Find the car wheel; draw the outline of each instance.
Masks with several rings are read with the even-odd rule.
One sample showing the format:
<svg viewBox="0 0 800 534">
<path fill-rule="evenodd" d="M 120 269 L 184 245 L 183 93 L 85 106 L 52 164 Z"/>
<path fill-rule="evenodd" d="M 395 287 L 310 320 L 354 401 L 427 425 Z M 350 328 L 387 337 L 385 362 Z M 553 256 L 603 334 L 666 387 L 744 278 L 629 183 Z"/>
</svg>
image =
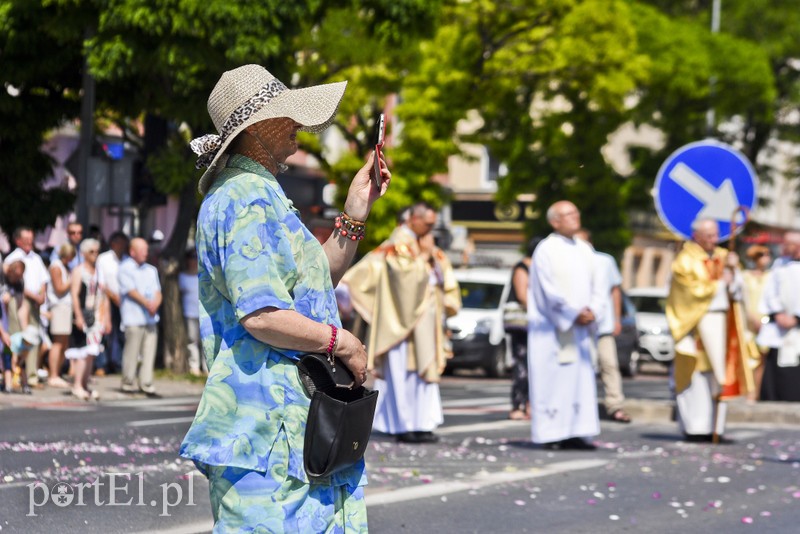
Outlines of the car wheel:
<svg viewBox="0 0 800 534">
<path fill-rule="evenodd" d="M 494 348 L 492 354 L 491 359 L 484 368 L 486 375 L 491 378 L 499 378 L 505 376 L 506 372 L 505 355 L 505 343 L 502 342 Z"/>
</svg>

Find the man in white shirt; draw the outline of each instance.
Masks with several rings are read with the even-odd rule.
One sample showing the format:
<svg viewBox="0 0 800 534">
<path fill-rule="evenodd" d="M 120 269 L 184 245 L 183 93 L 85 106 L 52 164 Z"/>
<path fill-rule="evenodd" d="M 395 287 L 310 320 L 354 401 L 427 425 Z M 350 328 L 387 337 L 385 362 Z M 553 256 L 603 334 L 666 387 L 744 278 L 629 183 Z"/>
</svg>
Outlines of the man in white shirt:
<svg viewBox="0 0 800 534">
<path fill-rule="evenodd" d="M 125 335 L 125 343 L 123 353 L 123 373 L 121 389 L 125 392 L 135 392 L 140 390 L 149 395 L 155 395 L 156 391 L 153 382 L 153 374 L 158 338 L 157 325 L 159 321 L 158 311 L 162 300 L 161 288 L 157 269 L 146 262 L 148 255 L 148 244 L 143 238 L 135 238 L 130 241 L 129 257 L 122 261 L 119 267 L 118 279 L 121 298 L 121 322 Z M 137 364 L 138 366 L 138 389 L 135 384 L 137 378 Z M 141 354 L 141 365 L 137 359 Z"/>
<path fill-rule="evenodd" d="M 190 375 L 200 376 L 206 368 L 202 350 L 199 326 L 199 287 L 197 254 L 194 248 L 187 250 L 184 256 L 185 268 L 178 276 L 178 283 L 182 301 L 182 305 L 188 340 L 187 348 L 189 353 L 188 363 Z"/>
<path fill-rule="evenodd" d="M 46 289 L 49 278 L 49 274 L 40 256 L 33 250 L 34 238 L 33 229 L 22 226 L 16 229 L 13 234 L 13 239 L 17 247 L 3 260 L 3 270 L 5 275 L 7 271 L 7 266 L 21 259 L 25 265 L 23 278 L 24 286 L 24 296 L 30 303 L 30 311 L 29 324 L 34 326 L 38 329 L 41 325 L 39 311 L 46 299 Z M 39 343 L 31 347 L 27 354 L 26 361 L 26 368 L 30 378 L 29 383 L 33 385 L 39 382 L 36 372 L 40 365 Z"/>
<path fill-rule="evenodd" d="M 79 265 L 84 261 L 83 255 L 80 251 L 80 244 L 83 239 L 83 227 L 81 223 L 77 222 L 70 222 L 67 226 L 67 232 L 68 242 L 75 248 L 76 254 L 68 265 L 70 271 Z M 58 257 L 59 246 L 55 246 L 50 256 L 50 262 L 55 261 Z"/>
<path fill-rule="evenodd" d="M 109 301 L 112 327 L 111 333 L 105 336 L 104 345 L 107 349 L 98 356 L 95 362 L 98 374 L 102 374 L 100 370 L 112 372 L 121 369 L 124 340 L 124 335 L 121 329 L 121 322 L 120 307 L 121 301 L 119 293 L 118 274 L 120 262 L 126 257 L 129 244 L 129 240 L 126 234 L 118 231 L 113 233 L 109 239 L 109 250 L 100 254 L 97 260 L 98 282 Z"/>
<path fill-rule="evenodd" d="M 593 249 L 588 243 L 575 237 L 581 226 L 580 212 L 572 202 L 558 201 L 547 210 L 547 220 L 555 231 L 538 245 L 534 253 L 530 270 L 528 308 L 528 349 L 532 428 L 532 442 L 542 444 L 549 449 L 568 449 L 589 450 L 597 448 L 588 440 L 600 433 L 594 369 L 592 359 L 595 348 L 596 325 L 607 290 L 600 281 Z"/>
</svg>

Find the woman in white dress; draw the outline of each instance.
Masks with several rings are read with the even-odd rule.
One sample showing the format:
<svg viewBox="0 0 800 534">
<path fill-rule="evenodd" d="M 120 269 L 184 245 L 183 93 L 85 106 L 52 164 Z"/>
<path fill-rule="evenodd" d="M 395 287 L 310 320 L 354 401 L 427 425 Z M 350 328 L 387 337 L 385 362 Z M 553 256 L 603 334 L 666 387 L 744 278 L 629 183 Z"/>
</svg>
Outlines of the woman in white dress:
<svg viewBox="0 0 800 534">
<path fill-rule="evenodd" d="M 88 385 L 93 366 L 94 358 L 103 350 L 102 341 L 103 334 L 110 331 L 110 320 L 107 303 L 103 292 L 99 290 L 96 262 L 100 246 L 99 241 L 90 238 L 82 241 L 80 249 L 85 261 L 72 271 L 71 284 L 72 306 L 74 317 L 74 327 L 72 331 L 71 348 L 66 351 L 66 357 L 74 362 L 74 381 L 72 393 L 77 398 L 85 400 L 100 398 L 97 391 L 90 391 Z"/>
</svg>

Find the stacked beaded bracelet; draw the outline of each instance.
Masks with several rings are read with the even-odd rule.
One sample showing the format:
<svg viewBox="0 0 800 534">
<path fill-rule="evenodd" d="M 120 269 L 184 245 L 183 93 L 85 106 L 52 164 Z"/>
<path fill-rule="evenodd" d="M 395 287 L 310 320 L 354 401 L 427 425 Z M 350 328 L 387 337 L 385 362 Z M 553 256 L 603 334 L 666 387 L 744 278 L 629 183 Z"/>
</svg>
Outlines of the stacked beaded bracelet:
<svg viewBox="0 0 800 534">
<path fill-rule="evenodd" d="M 335 227 L 341 236 L 348 238 L 354 241 L 363 239 L 365 234 L 365 222 L 354 219 L 342 211 L 335 219 Z"/>
<path fill-rule="evenodd" d="M 329 324 L 331 331 L 331 337 L 328 346 L 326 350 L 326 355 L 330 365 L 332 366 L 334 372 L 335 372 L 334 359 L 334 355 L 336 347 L 338 343 L 338 329 L 335 325 Z"/>
</svg>

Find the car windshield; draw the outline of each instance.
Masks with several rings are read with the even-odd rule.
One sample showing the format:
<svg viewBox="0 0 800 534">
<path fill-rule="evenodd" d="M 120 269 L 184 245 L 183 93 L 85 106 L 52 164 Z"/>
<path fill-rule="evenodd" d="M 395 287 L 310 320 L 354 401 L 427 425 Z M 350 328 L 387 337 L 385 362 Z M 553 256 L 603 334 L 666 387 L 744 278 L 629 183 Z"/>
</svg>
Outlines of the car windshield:
<svg viewBox="0 0 800 534">
<path fill-rule="evenodd" d="M 653 313 L 665 313 L 666 297 L 648 296 L 641 295 L 639 296 L 632 296 L 630 297 L 634 304 L 638 312 Z"/>
<path fill-rule="evenodd" d="M 481 282 L 459 282 L 461 292 L 462 304 L 464 308 L 483 309 L 497 309 L 500 305 L 504 285 Z"/>
</svg>

